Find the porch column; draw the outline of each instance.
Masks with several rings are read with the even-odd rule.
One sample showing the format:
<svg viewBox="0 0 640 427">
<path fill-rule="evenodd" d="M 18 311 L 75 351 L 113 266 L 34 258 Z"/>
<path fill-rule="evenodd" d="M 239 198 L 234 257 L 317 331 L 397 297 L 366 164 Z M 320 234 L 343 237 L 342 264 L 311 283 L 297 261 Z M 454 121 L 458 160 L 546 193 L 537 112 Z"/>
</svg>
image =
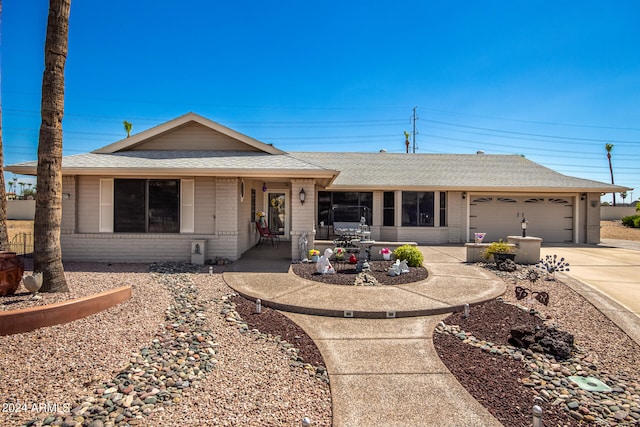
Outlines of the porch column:
<svg viewBox="0 0 640 427">
<path fill-rule="evenodd" d="M 77 185 L 76 176 L 68 176 L 66 175 L 62 177 L 62 190 L 63 194 L 62 207 L 61 234 L 73 234 L 77 232 L 77 211 L 78 207 L 77 198 Z"/>
<path fill-rule="evenodd" d="M 215 182 L 215 196 L 216 200 L 214 212 L 215 230 L 219 237 L 216 243 L 219 249 L 232 259 L 237 259 L 240 255 L 238 237 L 239 239 L 239 223 L 238 219 L 239 203 L 239 199 L 238 195 L 239 189 L 238 178 L 217 178 Z"/>
<path fill-rule="evenodd" d="M 302 254 L 299 249 L 299 240 L 303 233 L 307 234 L 308 249 L 314 248 L 316 213 L 316 198 L 315 179 L 291 179 L 291 201 L 290 205 L 291 225 L 291 252 L 292 260 L 299 260 L 307 257 L 307 254 Z M 300 197 L 301 190 L 304 190 L 305 196 L 305 201 L 301 204 Z"/>
<path fill-rule="evenodd" d="M 436 228 L 440 227 L 440 191 L 434 191 L 434 228 Z"/>
</svg>

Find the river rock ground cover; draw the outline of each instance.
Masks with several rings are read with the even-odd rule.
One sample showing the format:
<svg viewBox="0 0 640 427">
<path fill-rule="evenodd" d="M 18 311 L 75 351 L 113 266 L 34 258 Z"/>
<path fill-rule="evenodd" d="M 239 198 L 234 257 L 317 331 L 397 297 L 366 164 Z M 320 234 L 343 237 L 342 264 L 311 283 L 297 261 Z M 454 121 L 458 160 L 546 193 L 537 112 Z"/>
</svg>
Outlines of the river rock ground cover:
<svg viewBox="0 0 640 427">
<path fill-rule="evenodd" d="M 46 294 L 38 301 L 29 300 L 29 295 L 19 288 L 18 295 L 0 302 L 10 302 L 9 307 L 21 307 L 63 300 L 128 284 L 133 286 L 133 297 L 120 305 L 72 323 L 44 328 L 24 334 L 0 337 L 3 356 L 0 360 L 0 394 L 4 410 L 0 414 L 0 425 L 127 426 L 201 425 L 254 426 L 299 425 L 303 417 L 308 416 L 316 425 L 331 426 L 331 398 L 328 384 L 322 373 L 300 360 L 297 351 L 277 337 L 252 331 L 234 310 L 233 291 L 223 282 L 220 267 L 215 267 L 214 274 L 187 265 L 167 264 L 146 265 L 65 263 L 65 273 L 72 291 L 68 295 Z"/>
<path fill-rule="evenodd" d="M 504 279 L 508 289 L 500 301 L 493 301 L 471 307 L 469 318 L 464 318 L 461 313 L 455 313 L 444 320 L 434 335 L 434 345 L 443 362 L 467 390 L 504 424 L 510 426 L 531 426 L 532 406 L 536 404 L 543 408 L 544 425 L 559 426 L 591 425 L 608 426 L 639 425 L 640 412 L 640 347 L 599 311 L 560 280 L 540 280 L 532 284 L 527 279 L 528 268 L 522 267 L 511 273 L 500 272 L 491 264 L 483 264 Z M 567 360 L 558 360 L 544 354 L 516 349 L 508 342 L 511 328 L 518 325 L 540 326 L 544 323 L 569 332 L 575 336 L 577 351 Z M 590 392 L 580 389 L 568 376 L 596 377 L 613 389 L 606 393 Z M 517 301 L 515 290 L 517 286 L 550 293 L 549 306 L 544 306 L 532 297 Z M 532 308 L 538 315 L 529 314 Z"/>
</svg>

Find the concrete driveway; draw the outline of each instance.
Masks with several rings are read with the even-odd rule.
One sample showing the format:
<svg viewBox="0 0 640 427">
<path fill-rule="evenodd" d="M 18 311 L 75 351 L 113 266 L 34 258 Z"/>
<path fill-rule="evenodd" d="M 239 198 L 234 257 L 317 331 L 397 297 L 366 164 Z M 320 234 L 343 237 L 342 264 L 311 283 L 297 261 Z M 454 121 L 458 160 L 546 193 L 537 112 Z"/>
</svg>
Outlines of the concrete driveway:
<svg viewBox="0 0 640 427">
<path fill-rule="evenodd" d="M 640 344 L 640 242 L 605 240 L 601 245 L 573 245 L 551 244 L 543 246 L 541 250 L 541 257 L 555 254 L 566 259 L 570 266 L 570 271 L 560 275 L 569 279 L 568 284 L 585 297 L 601 311 L 622 328 L 632 338 Z"/>
<path fill-rule="evenodd" d="M 603 244 L 595 246 L 554 246 L 546 246 L 541 249 L 541 256 L 557 254 L 564 257 L 570 264 L 570 271 L 566 274 L 579 280 L 607 295 L 638 316 L 640 316 L 640 244 L 638 250 L 627 248 L 615 247 Z"/>
</svg>

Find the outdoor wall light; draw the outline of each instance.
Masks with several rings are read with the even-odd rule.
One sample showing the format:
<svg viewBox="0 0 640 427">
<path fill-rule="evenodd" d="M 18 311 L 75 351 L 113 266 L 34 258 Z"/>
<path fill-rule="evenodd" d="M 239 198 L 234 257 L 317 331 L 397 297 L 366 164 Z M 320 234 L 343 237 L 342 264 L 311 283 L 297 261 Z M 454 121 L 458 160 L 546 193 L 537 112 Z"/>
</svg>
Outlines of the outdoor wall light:
<svg viewBox="0 0 640 427">
<path fill-rule="evenodd" d="M 266 192 L 267 191 L 267 187 L 266 182 L 263 182 L 262 191 L 262 192 Z"/>
<path fill-rule="evenodd" d="M 302 188 L 299 193 L 299 197 L 301 204 L 302 205 L 303 205 L 306 199 L 306 193 L 304 189 L 305 188 Z"/>
<path fill-rule="evenodd" d="M 586 193 L 582 193 L 580 200 L 585 200 L 587 198 L 587 194 Z"/>
<path fill-rule="evenodd" d="M 466 192 L 462 192 L 462 198 L 463 200 L 466 199 L 467 194 Z"/>
<path fill-rule="evenodd" d="M 524 216 L 521 222 L 522 233 L 522 237 L 526 237 L 526 231 L 528 222 Z"/>
</svg>

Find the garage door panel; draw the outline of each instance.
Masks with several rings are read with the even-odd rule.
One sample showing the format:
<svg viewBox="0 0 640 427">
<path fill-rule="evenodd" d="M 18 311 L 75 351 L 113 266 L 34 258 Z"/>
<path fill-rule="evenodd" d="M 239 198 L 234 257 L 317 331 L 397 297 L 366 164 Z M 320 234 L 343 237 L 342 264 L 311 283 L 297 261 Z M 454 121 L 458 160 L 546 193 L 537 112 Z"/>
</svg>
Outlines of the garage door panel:
<svg viewBox="0 0 640 427">
<path fill-rule="evenodd" d="M 485 241 L 495 241 L 503 239 L 510 235 L 521 235 L 521 223 L 523 216 L 528 220 L 527 234 L 531 236 L 540 237 L 546 242 L 564 242 L 572 240 L 573 232 L 573 207 L 571 198 L 553 197 L 516 197 L 500 195 L 476 197 L 470 201 L 470 234 L 469 239 L 473 241 L 473 232 L 486 232 Z"/>
</svg>

